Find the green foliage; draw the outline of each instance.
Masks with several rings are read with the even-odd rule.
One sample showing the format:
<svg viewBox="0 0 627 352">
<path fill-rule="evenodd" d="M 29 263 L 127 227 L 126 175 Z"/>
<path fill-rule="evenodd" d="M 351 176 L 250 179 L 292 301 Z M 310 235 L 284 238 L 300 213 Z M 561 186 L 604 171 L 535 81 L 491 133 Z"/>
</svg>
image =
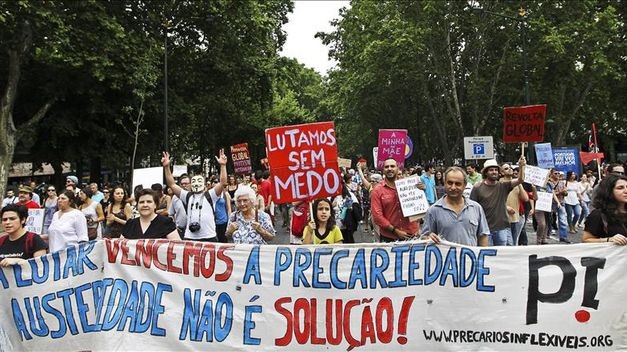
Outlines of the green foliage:
<svg viewBox="0 0 627 352">
<path fill-rule="evenodd" d="M 450 163 L 454 157 L 463 157 L 462 137 L 476 135 L 493 135 L 496 140 L 498 153 L 514 159 L 513 146 L 507 147 L 498 142 L 502 134 L 502 110 L 504 106 L 524 105 L 523 42 L 526 33 L 531 99 L 532 104 L 548 103 L 548 118 L 556 124 L 547 126 L 549 140 L 556 144 L 582 143 L 592 121 L 614 125 L 609 116 L 625 116 L 625 109 L 615 102 L 625 81 L 624 37 L 625 33 L 624 2 L 586 0 L 567 4 L 560 2 L 525 2 L 526 18 L 518 17 L 519 3 L 492 1 L 481 1 L 484 11 L 471 11 L 468 2 L 424 0 L 395 2 L 363 1 L 355 2 L 335 24 L 335 32 L 318 34 L 330 48 L 329 54 L 339 62 L 338 69 L 329 75 L 329 96 L 323 98 L 337 114 L 341 152 L 366 154 L 376 143 L 376 131 L 381 128 L 407 128 L 421 154 L 416 157 L 423 161 L 434 159 Z M 495 16 L 487 12 L 506 15 L 511 17 Z"/>
</svg>

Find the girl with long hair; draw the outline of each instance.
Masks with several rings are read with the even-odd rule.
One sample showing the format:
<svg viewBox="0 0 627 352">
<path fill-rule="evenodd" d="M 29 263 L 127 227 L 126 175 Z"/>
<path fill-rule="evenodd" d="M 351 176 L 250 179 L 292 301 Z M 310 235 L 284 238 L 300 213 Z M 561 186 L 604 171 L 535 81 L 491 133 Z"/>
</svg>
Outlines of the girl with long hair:
<svg viewBox="0 0 627 352">
<path fill-rule="evenodd" d="M 314 218 L 305 228 L 303 234 L 303 244 L 334 244 L 343 243 L 342 233 L 336 224 L 334 211 L 332 203 L 326 198 L 316 200 L 313 204 Z"/>
</svg>

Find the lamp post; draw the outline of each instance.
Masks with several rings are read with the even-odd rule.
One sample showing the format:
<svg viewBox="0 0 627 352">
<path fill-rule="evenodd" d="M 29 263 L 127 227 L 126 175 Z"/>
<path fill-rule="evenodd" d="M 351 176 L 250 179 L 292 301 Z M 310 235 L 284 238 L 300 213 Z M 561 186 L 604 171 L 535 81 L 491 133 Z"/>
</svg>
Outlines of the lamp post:
<svg viewBox="0 0 627 352">
<path fill-rule="evenodd" d="M 527 24 L 526 11 L 522 6 L 518 12 L 519 17 L 510 16 L 486 10 L 480 7 L 471 7 L 472 12 L 473 11 L 479 12 L 498 17 L 505 18 L 520 23 L 522 30 L 522 49 L 523 71 L 524 83 L 523 90 L 525 101 L 525 105 L 530 105 L 530 94 L 529 85 L 528 68 L 527 45 Z M 530 143 L 528 150 L 530 164 L 535 162 L 535 153 L 530 150 L 534 143 Z"/>
</svg>

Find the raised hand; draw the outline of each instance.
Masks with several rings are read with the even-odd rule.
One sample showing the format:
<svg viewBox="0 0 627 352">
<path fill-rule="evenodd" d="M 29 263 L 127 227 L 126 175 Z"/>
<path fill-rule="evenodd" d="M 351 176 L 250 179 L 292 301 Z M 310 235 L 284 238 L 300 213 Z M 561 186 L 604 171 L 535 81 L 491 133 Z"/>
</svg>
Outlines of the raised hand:
<svg viewBox="0 0 627 352">
<path fill-rule="evenodd" d="M 227 157 L 224 152 L 224 149 L 220 149 L 219 152 L 219 156 L 216 156 L 216 158 L 217 162 L 221 165 L 226 165 L 228 160 Z"/>
<path fill-rule="evenodd" d="M 162 157 L 161 162 L 163 167 L 169 167 L 170 165 L 170 156 L 168 152 L 164 151 L 162 154 Z"/>
</svg>

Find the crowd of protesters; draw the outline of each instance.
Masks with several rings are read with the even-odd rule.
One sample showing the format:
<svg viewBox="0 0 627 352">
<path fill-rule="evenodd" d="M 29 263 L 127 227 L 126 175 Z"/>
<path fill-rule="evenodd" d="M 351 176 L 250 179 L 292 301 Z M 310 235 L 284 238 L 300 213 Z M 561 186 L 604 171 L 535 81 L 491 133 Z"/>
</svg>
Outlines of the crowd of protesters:
<svg viewBox="0 0 627 352">
<path fill-rule="evenodd" d="M 277 234 L 274 226 L 278 218 L 289 234 L 291 244 L 332 244 L 355 243 L 355 234 L 360 228 L 382 243 L 421 238 L 438 243 L 442 240 L 472 246 L 529 244 L 525 224 L 532 221 L 538 245 L 549 244 L 551 239 L 557 243 L 571 244 L 571 235 L 583 230 L 583 242 L 612 242 L 618 245 L 627 245 L 627 181 L 622 164 L 612 164 L 604 168 L 604 176 L 600 180 L 591 169 L 579 176 L 572 172 L 565 173 L 552 169 L 546 187 L 537 187 L 523 181 L 526 160 L 522 157 L 516 165 L 488 160 L 480 167 L 474 164 L 448 167 L 411 167 L 401 170 L 393 159 L 385 160 L 382 171 L 369 170 L 362 161 L 353 168 L 341 169 L 343 182 L 340 194 L 331 198 L 277 205 L 272 201 L 272 184 L 269 172 L 259 171 L 249 176 L 227 175 L 225 154 L 221 150 L 216 159 L 221 168 L 219 174 L 208 178 L 198 175 L 182 175 L 175 179 L 171 173 L 169 155 L 164 153 L 162 161 L 167 184 L 154 184 L 149 187 L 138 186 L 131 195 L 123 183 L 99 188 L 95 182 L 82 187 L 75 175 L 67 176 L 64 189 L 48 184 L 43 195 L 37 194 L 34 183 L 8 189 L 2 203 L 2 226 L 4 233 L 0 238 L 0 265 L 4 266 L 91 240 L 106 238 L 161 238 L 165 239 L 256 244 L 271 243 Z M 410 219 L 402 215 L 395 184 L 396 179 L 417 175 L 416 186 L 424 191 L 429 208 L 423 219 Z M 26 231 L 25 224 L 29 209 L 44 208 L 42 236 Z M 538 190 L 553 194 L 553 206 L 550 212 L 534 209 Z"/>
</svg>

